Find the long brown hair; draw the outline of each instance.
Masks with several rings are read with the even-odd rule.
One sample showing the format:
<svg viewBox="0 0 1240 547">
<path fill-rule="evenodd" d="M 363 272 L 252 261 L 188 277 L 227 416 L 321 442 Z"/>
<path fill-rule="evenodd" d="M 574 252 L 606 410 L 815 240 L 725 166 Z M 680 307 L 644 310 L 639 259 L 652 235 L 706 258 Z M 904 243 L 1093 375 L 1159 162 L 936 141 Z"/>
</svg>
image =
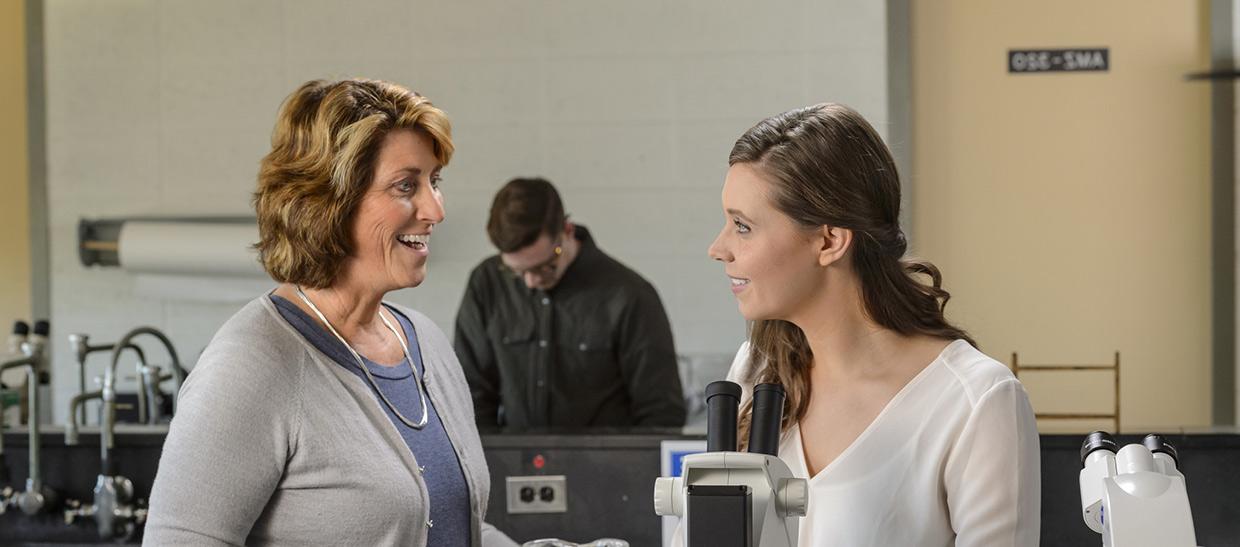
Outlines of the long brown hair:
<svg viewBox="0 0 1240 547">
<path fill-rule="evenodd" d="M 734 145 L 728 164 L 750 163 L 772 183 L 771 197 L 774 207 L 808 230 L 825 225 L 853 230 L 852 263 L 860 281 L 864 313 L 877 325 L 903 335 L 926 335 L 947 339 L 963 339 L 975 345 L 969 334 L 945 320 L 943 310 L 951 295 L 941 288 L 941 272 L 929 262 L 903 258 L 908 244 L 899 225 L 900 183 L 893 157 L 873 127 L 859 113 L 841 104 L 825 103 L 789 111 L 763 120 L 744 133 Z M 749 383 L 779 383 L 787 391 L 781 429 L 785 431 L 805 415 L 810 395 L 809 369 L 813 356 L 802 329 L 789 322 L 779 320 L 757 320 L 750 325 Z M 740 412 L 740 442 L 747 443 L 753 403 L 747 402 Z"/>
</svg>

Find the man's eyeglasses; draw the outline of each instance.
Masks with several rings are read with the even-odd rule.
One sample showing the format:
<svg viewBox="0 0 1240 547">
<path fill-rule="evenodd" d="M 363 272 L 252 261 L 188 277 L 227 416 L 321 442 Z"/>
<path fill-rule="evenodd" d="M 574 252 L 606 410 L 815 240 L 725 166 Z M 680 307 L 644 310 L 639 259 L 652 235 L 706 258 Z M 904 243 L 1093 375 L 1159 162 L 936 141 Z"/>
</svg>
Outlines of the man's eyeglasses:
<svg viewBox="0 0 1240 547">
<path fill-rule="evenodd" d="M 501 270 L 510 274 L 519 279 L 523 279 L 526 274 L 532 274 L 537 277 L 544 278 L 554 275 L 558 267 L 560 259 L 563 254 L 563 248 L 560 240 L 557 240 L 553 249 L 553 253 L 551 257 L 535 266 L 522 270 L 516 270 L 505 264 L 501 261 L 499 266 Z"/>
</svg>

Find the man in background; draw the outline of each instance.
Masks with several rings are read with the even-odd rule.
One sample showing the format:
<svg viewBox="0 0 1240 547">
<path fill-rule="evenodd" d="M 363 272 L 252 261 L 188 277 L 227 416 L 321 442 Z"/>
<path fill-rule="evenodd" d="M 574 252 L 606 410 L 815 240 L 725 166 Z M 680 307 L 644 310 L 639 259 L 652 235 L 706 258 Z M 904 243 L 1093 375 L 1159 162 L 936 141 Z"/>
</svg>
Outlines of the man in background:
<svg viewBox="0 0 1240 547">
<path fill-rule="evenodd" d="M 455 349 L 471 388 L 478 426 L 540 427 L 587 426 L 683 426 L 685 409 L 670 325 L 658 294 L 648 281 L 598 248 L 586 227 L 569 222 L 558 192 L 550 182 L 540 178 L 516 178 L 507 183 L 494 197 L 487 228 L 488 237 L 500 254 L 487 258 L 472 271 L 456 320 Z"/>
</svg>

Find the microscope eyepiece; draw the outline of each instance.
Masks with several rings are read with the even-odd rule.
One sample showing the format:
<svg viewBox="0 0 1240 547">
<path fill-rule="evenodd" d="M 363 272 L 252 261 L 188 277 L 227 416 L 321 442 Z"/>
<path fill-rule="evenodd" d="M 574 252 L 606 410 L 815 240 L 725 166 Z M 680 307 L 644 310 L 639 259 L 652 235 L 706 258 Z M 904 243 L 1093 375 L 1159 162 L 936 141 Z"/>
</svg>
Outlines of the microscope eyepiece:
<svg viewBox="0 0 1240 547">
<path fill-rule="evenodd" d="M 20 336 L 24 337 L 29 334 L 30 328 L 28 324 L 24 321 L 19 320 L 14 323 L 11 334 Z"/>
<path fill-rule="evenodd" d="M 50 331 L 50 323 L 46 320 L 40 320 L 35 322 L 33 330 L 34 334 L 40 335 L 45 337 L 49 335 Z"/>
<path fill-rule="evenodd" d="M 1081 447 L 1080 456 L 1082 464 L 1084 464 L 1089 454 L 1097 450 L 1107 450 L 1113 453 L 1117 452 L 1118 446 L 1113 437 L 1108 433 L 1104 431 L 1094 431 L 1087 436 Z"/>
<path fill-rule="evenodd" d="M 707 450 L 713 452 L 721 451 L 734 452 L 737 448 L 737 421 L 738 407 L 742 391 L 738 384 L 724 380 L 710 383 L 705 390 L 705 399 L 708 411 L 707 436 Z"/>
<path fill-rule="evenodd" d="M 716 395 L 727 395 L 738 400 L 738 404 L 742 391 L 739 385 L 733 382 L 725 380 L 709 383 L 705 390 L 705 400 L 709 403 L 710 399 Z"/>
<path fill-rule="evenodd" d="M 750 452 L 778 456 L 778 449 L 783 409 L 785 398 L 785 392 L 781 385 L 770 383 L 758 384 L 754 389 L 749 442 L 748 448 Z"/>
<path fill-rule="evenodd" d="M 1174 460 L 1177 466 L 1179 465 L 1178 454 L 1175 448 L 1160 435 L 1154 434 L 1149 434 L 1143 440 L 1143 444 L 1150 452 L 1155 454 L 1160 453 L 1166 454 Z"/>
</svg>

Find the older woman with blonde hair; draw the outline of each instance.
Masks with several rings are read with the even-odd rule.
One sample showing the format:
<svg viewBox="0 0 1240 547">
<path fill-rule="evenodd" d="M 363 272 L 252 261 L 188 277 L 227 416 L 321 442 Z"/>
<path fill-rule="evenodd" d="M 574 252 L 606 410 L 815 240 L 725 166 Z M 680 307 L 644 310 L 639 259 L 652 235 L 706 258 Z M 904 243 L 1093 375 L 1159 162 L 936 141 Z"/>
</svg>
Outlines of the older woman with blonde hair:
<svg viewBox="0 0 1240 547">
<path fill-rule="evenodd" d="M 257 245 L 263 266 L 280 286 L 249 303 L 219 329 L 187 380 L 165 444 L 153 490 L 145 542 L 157 545 L 480 545 L 484 534 L 507 541 L 482 523 L 489 493 L 489 473 L 475 425 L 469 390 L 449 340 L 424 314 L 382 301 L 389 291 L 418 286 L 425 278 L 432 231 L 445 217 L 439 183 L 453 152 L 448 118 L 426 99 L 400 86 L 378 81 L 306 82 L 284 102 L 272 138 L 272 150 L 262 161 L 254 200 L 261 240 Z"/>
</svg>

